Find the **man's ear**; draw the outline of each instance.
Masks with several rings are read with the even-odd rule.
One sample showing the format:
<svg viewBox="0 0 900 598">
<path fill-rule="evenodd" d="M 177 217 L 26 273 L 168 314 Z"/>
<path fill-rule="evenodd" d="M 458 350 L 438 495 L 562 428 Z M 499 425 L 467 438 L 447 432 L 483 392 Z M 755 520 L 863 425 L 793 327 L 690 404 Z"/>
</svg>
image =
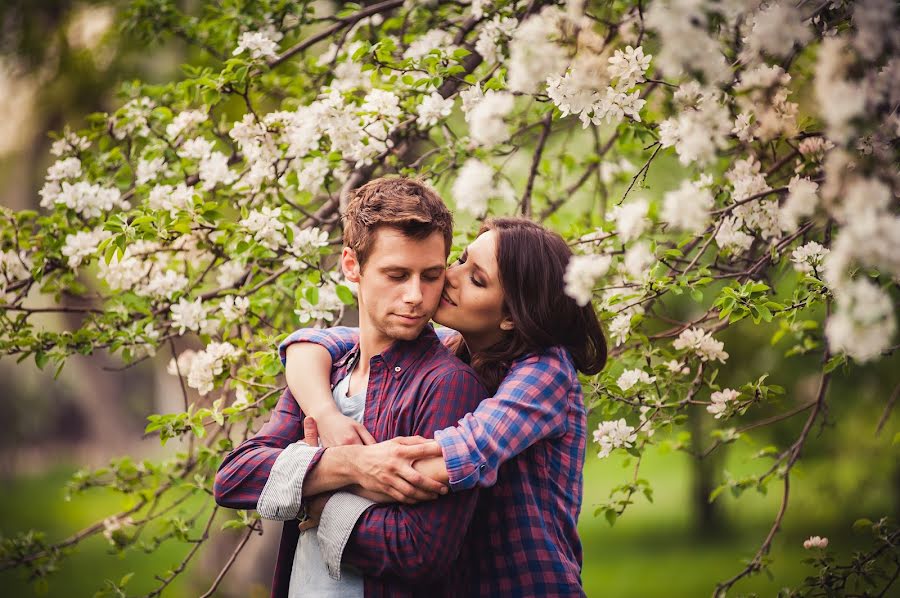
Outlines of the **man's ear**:
<svg viewBox="0 0 900 598">
<path fill-rule="evenodd" d="M 514 325 L 513 321 L 509 318 L 504 318 L 500 324 L 500 328 L 505 331 L 510 331 L 514 329 Z"/>
<path fill-rule="evenodd" d="M 340 263 L 344 275 L 347 280 L 354 283 L 359 283 L 360 281 L 361 268 L 354 250 L 348 247 L 344 247 L 342 251 Z"/>
</svg>

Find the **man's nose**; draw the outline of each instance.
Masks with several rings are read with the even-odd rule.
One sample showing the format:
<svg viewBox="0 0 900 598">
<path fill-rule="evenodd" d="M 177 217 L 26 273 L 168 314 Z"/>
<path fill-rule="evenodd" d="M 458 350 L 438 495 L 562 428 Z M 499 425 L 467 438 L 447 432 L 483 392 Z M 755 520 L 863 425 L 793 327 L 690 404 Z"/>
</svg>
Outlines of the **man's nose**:
<svg viewBox="0 0 900 598">
<path fill-rule="evenodd" d="M 412 304 L 418 304 L 422 302 L 421 280 L 417 277 L 411 277 L 404 289 L 403 300 L 405 303 Z"/>
</svg>

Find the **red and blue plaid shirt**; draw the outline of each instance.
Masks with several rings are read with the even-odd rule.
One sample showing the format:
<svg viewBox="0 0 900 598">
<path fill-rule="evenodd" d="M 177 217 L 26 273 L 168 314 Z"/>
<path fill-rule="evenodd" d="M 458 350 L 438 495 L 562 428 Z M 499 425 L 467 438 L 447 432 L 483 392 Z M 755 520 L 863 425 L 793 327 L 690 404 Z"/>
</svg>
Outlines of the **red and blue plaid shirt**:
<svg viewBox="0 0 900 598">
<path fill-rule="evenodd" d="M 479 487 L 491 489 L 483 492 L 460 557 L 457 582 L 465 595 L 498 596 L 583 596 L 581 581 L 582 548 L 576 528 L 582 500 L 584 459 L 586 444 L 586 415 L 581 387 L 569 353 L 559 346 L 516 360 L 494 396 L 486 399 L 452 426 L 436 432 L 435 437 L 441 445 L 454 492 Z M 287 345 L 296 342 L 314 342 L 327 348 L 334 361 L 342 359 L 357 343 L 358 329 L 338 327 L 325 330 L 301 329 L 288 336 L 279 348 L 283 361 Z M 439 330 L 439 334 L 446 342 L 457 334 L 453 331 Z"/>
<path fill-rule="evenodd" d="M 355 567 L 365 575 L 365 596 L 410 596 L 426 594 L 445 595 L 455 592 L 458 558 L 477 504 L 478 491 L 448 495 L 412 506 L 396 504 L 372 506 L 361 515 L 343 552 L 341 562 Z M 487 394 L 471 369 L 448 353 L 429 325 L 417 340 L 395 342 L 388 350 L 372 358 L 363 423 L 378 441 L 406 435 L 431 436 L 438 429 L 450 425 L 467 412 L 473 410 Z M 291 393 L 285 391 L 268 421 L 254 437 L 241 444 L 225 458 L 216 475 L 214 492 L 217 503 L 230 508 L 255 509 L 277 458 L 286 447 L 303 437 L 303 414 Z M 272 592 L 272 596 L 287 597 L 291 570 L 299 532 L 295 520 L 286 522 L 282 534 Z M 333 386 L 350 372 L 354 350 L 335 361 L 331 379 Z M 310 469 L 320 460 L 321 450 L 312 461 Z"/>
</svg>

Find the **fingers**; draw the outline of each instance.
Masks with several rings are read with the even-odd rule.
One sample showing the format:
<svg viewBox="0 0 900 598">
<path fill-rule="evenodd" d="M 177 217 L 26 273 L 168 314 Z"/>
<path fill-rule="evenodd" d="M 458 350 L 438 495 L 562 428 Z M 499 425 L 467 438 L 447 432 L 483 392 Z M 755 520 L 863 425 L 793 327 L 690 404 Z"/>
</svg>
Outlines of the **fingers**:
<svg viewBox="0 0 900 598">
<path fill-rule="evenodd" d="M 391 440 L 397 444 L 408 445 L 416 445 L 424 443 L 433 442 L 432 440 L 416 435 L 418 436 L 406 436 L 408 437 L 400 436 L 397 437 Z"/>
<path fill-rule="evenodd" d="M 442 457 L 443 455 L 440 445 L 432 440 L 425 443 L 409 446 L 405 446 L 397 450 L 398 456 L 413 461 L 435 457 Z"/>
<path fill-rule="evenodd" d="M 376 444 L 377 440 L 372 435 L 365 427 L 360 424 L 357 428 L 357 432 L 359 437 L 363 444 L 367 445 Z"/>
<path fill-rule="evenodd" d="M 439 495 L 447 494 L 447 487 L 443 484 L 427 476 L 422 474 L 410 466 L 402 472 L 403 478 L 419 492 L 423 493 L 435 498 Z M 422 500 L 429 500 L 432 498 L 427 498 Z"/>
<path fill-rule="evenodd" d="M 399 502 L 406 504 L 413 504 L 427 500 L 432 500 L 436 499 L 438 495 L 433 493 L 420 490 L 402 478 L 398 477 L 391 481 L 393 485 L 388 493 L 392 496 Z"/>
<path fill-rule="evenodd" d="M 304 532 L 310 529 L 317 527 L 319 523 L 318 519 L 309 518 L 301 522 L 298 526 L 299 531 Z"/>
<path fill-rule="evenodd" d="M 303 425 L 304 429 L 304 441 L 311 446 L 319 446 L 319 436 L 316 422 L 314 418 L 308 416 L 305 417 Z"/>
</svg>

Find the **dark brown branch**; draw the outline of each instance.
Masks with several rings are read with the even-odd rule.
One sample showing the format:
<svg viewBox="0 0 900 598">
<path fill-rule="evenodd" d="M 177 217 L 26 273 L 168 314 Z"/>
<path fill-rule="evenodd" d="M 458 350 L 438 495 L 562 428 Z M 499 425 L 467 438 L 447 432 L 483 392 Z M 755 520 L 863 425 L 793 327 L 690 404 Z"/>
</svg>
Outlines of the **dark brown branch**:
<svg viewBox="0 0 900 598">
<path fill-rule="evenodd" d="M 268 68 L 274 68 L 299 53 L 321 41 L 328 38 L 338 31 L 354 24 L 363 18 L 402 6 L 404 0 L 387 0 L 363 9 L 347 17 L 340 19 L 333 25 L 310 37 L 298 43 L 284 52 L 276 58 L 268 62 Z"/>
<path fill-rule="evenodd" d="M 551 109 L 547 114 L 543 120 L 543 128 L 535 150 L 527 182 L 520 204 L 520 211 L 523 216 L 530 217 L 532 212 L 531 205 L 531 199 L 533 187 L 536 178 L 546 141 L 551 130 L 553 113 Z"/>
</svg>

